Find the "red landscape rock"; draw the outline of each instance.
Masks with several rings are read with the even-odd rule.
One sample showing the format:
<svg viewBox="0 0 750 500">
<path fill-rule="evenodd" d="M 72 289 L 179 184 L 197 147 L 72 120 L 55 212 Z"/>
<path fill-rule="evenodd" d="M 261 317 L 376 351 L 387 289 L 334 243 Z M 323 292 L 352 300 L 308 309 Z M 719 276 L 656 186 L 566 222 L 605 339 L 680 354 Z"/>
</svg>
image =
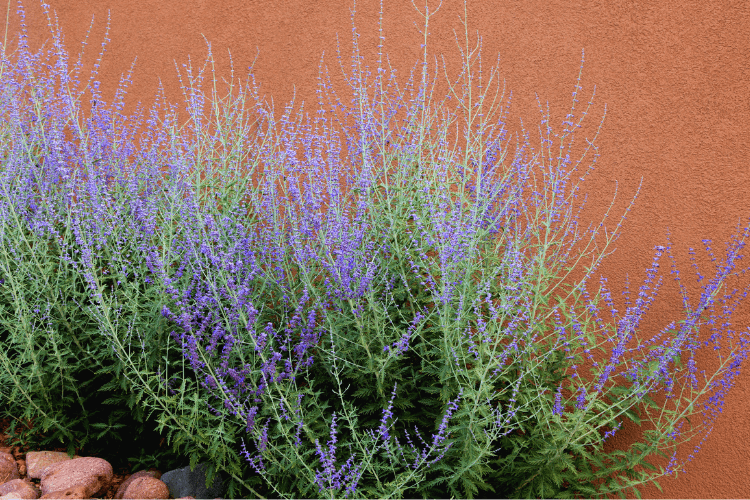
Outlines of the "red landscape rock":
<svg viewBox="0 0 750 500">
<path fill-rule="evenodd" d="M 127 469 L 113 470 L 111 464 L 102 458 L 75 456 L 71 459 L 63 448 L 38 451 L 24 450 L 17 446 L 7 446 L 8 437 L 6 433 L 10 423 L 9 419 L 0 419 L 0 500 L 21 499 L 50 499 L 57 498 L 70 500 L 79 499 L 171 499 L 170 493 L 166 484 L 160 480 L 162 472 L 153 468 L 130 474 Z M 177 500 L 186 500 L 194 497 L 185 497 Z"/>
</svg>

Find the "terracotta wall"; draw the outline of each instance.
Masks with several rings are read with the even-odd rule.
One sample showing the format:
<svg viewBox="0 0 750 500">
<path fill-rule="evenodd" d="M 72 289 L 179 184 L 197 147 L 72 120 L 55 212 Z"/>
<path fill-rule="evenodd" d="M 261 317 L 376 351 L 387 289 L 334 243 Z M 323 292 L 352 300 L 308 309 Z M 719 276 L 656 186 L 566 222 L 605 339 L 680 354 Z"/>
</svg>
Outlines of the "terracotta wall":
<svg viewBox="0 0 750 500">
<path fill-rule="evenodd" d="M 467 6 L 471 46 L 475 46 L 477 31 L 483 38 L 484 76 L 499 59 L 499 71 L 513 97 L 509 115 L 510 131 L 518 131 L 521 118 L 537 147 L 540 117 L 534 93 L 549 104 L 554 130 L 559 133 L 570 106 L 583 48 L 586 54 L 578 109 L 583 109 L 596 85 L 596 97 L 577 139 L 579 145 L 595 134 L 606 104 L 607 113 L 598 142 L 600 155 L 591 179 L 582 186 L 589 195 L 589 221 L 605 212 L 619 180 L 619 193 L 612 213 L 621 215 L 643 178 L 643 186 L 616 245 L 617 249 L 601 269 L 618 299 L 628 273 L 634 294 L 642 282 L 655 245 L 665 244 L 669 228 L 677 260 L 694 303 L 700 293 L 688 259 L 688 247 L 696 247 L 704 275 L 713 275 L 700 240 L 711 237 L 718 256 L 739 222 L 745 227 L 750 214 L 749 117 L 750 69 L 750 8 L 744 1 L 690 0 L 652 2 L 555 0 L 473 0 Z M 275 101 L 278 119 L 296 87 L 298 103 L 304 100 L 312 114 L 320 60 L 323 53 L 337 92 L 345 88 L 336 54 L 336 34 L 340 38 L 344 69 L 351 71 L 351 2 L 339 0 L 160 0 L 51 0 L 74 63 L 91 20 L 95 18 L 84 58 L 85 77 L 97 58 L 110 13 L 110 42 L 99 70 L 105 100 L 111 100 L 120 77 L 138 57 L 125 111 L 132 112 L 137 101 L 150 108 L 160 79 L 171 102 L 183 102 L 174 63 L 186 63 L 189 55 L 199 68 L 207 52 L 202 33 L 212 44 L 218 80 L 229 75 L 227 49 L 231 50 L 237 75 L 243 76 L 259 50 L 254 72 L 263 94 Z M 709 498 L 750 496 L 750 411 L 750 378 L 746 369 L 728 396 L 723 414 L 685 475 L 662 480 L 663 493 L 650 486 L 642 493 L 655 498 L 701 497 Z M 422 19 L 409 0 L 385 1 L 383 22 L 384 48 L 403 83 L 420 56 Z M 456 78 L 461 58 L 453 32 L 464 45 L 463 0 L 445 0 L 430 22 L 429 52 L 445 56 L 450 77 Z M 361 51 L 373 71 L 377 63 L 379 1 L 359 1 L 355 18 Z M 648 328 L 659 329 L 680 316 L 680 299 L 668 272 L 664 272 L 664 291 L 652 308 Z M 43 9 L 31 0 L 25 5 L 32 49 L 50 38 Z M 736 330 L 745 329 L 750 322 L 748 303 L 735 317 Z M 10 6 L 9 38 L 18 31 L 16 4 Z M 623 443 L 634 435 L 631 427 L 613 443 Z M 440 4 L 429 0 L 431 12 Z"/>
</svg>

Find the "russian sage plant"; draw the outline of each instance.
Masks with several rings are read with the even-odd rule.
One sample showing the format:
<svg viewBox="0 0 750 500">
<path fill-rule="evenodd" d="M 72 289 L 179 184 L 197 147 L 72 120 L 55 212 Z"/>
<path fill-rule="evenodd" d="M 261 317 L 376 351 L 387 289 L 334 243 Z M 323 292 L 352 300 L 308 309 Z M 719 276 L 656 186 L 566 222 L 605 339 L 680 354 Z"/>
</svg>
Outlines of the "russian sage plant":
<svg viewBox="0 0 750 500">
<path fill-rule="evenodd" d="M 433 102 L 425 36 L 421 75 L 399 89 L 393 69 L 387 82 L 381 49 L 375 79 L 364 73 L 353 27 L 353 107 L 345 107 L 321 75 L 319 116 L 311 123 L 289 105 L 277 126 L 273 110 L 261 101 L 252 74 L 235 86 L 233 73 L 225 97 L 219 97 L 214 76 L 210 100 L 201 89 L 212 51 L 197 76 L 185 65 L 187 118 L 181 126 L 175 105 L 161 113 L 163 91 L 136 141 L 143 115 L 122 116 L 126 77 L 110 107 L 101 97 L 95 71 L 90 78 L 90 117 L 82 118 L 80 81 L 70 76 L 59 30 L 53 33 L 54 66 L 29 53 L 24 30 L 14 59 L 3 53 L 0 87 L 3 102 L 0 291 L 3 410 L 9 415 L 39 418 L 44 429 L 68 446 L 70 453 L 92 441 L 102 450 L 124 431 L 165 433 L 174 453 L 209 463 L 208 484 L 218 469 L 229 473 L 228 497 L 585 497 L 638 493 L 637 486 L 683 469 L 677 447 L 708 433 L 747 353 L 747 334 L 731 329 L 729 318 L 748 289 L 728 291 L 749 229 L 740 230 L 695 305 L 689 300 L 669 247 L 658 246 L 635 303 L 619 314 L 603 276 L 591 291 L 595 273 L 621 229 L 624 215 L 611 232 L 601 223 L 585 230 L 579 223 L 578 189 L 599 155 L 593 137 L 578 163 L 570 159 L 575 135 L 589 109 L 576 121 L 580 72 L 562 134 L 554 134 L 543 109 L 539 151 L 534 151 L 527 133 L 511 158 L 505 123 L 490 92 L 496 72 L 483 82 L 480 49 L 479 94 L 475 93 L 475 50 L 462 49 L 463 69 L 443 101 Z M 673 259 L 672 271 L 683 292 L 683 317 L 649 338 L 638 327 L 660 287 L 659 262 L 665 253 Z M 605 452 L 604 444 L 627 420 L 652 425 L 629 449 Z M 712 375 L 697 371 L 700 348 L 715 350 L 719 365 Z M 593 148 L 594 162 L 583 171 L 580 164 Z M 600 315 L 601 305 L 610 310 L 611 322 Z M 425 34 L 432 13 L 425 8 Z"/>
<path fill-rule="evenodd" d="M 14 60 L 4 50 L 0 71 L 3 105 L 2 140 L 1 216 L 0 339 L 3 343 L 0 374 L 3 410 L 15 419 L 10 432 L 19 420 L 31 418 L 46 432 L 51 426 L 55 432 L 43 439 L 23 443 L 39 447 L 64 441 L 70 454 L 84 449 L 89 454 L 106 457 L 116 468 L 141 457 L 140 443 L 159 442 L 154 423 L 145 423 L 144 407 L 135 404 L 135 395 L 110 345 L 101 334 L 97 316 L 92 316 L 90 284 L 99 281 L 98 295 L 115 301 L 116 312 L 108 318 L 121 335 L 135 326 L 149 345 L 168 347 L 167 321 L 160 315 L 160 293 L 149 281 L 142 248 L 153 242 L 159 191 L 148 149 L 135 160 L 152 168 L 128 173 L 136 149 L 134 140 L 139 118 L 120 115 L 127 79 L 118 91 L 115 105 L 109 108 L 101 100 L 94 72 L 91 77 L 92 113 L 86 120 L 80 113 L 82 90 L 73 75 L 80 73 L 81 61 L 69 73 L 59 31 L 54 34 L 54 45 L 47 53 L 30 54 L 20 5 L 22 28 Z M 158 453 L 165 466 L 179 466 L 183 460 Z M 150 363 L 164 362 L 158 347 L 149 353 Z M 133 436 L 135 440 L 122 442 L 122 436 Z M 114 174 L 120 175 L 120 182 L 113 184 Z M 115 203 L 129 196 L 128 203 Z M 179 361 L 177 352 L 170 359 Z"/>
</svg>

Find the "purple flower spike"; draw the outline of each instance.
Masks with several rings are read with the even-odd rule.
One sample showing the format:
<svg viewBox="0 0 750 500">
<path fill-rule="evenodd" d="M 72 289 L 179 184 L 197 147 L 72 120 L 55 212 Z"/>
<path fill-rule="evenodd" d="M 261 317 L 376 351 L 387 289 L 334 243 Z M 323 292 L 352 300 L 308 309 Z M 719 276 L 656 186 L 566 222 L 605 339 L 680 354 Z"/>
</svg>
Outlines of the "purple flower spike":
<svg viewBox="0 0 750 500">
<path fill-rule="evenodd" d="M 553 410 L 553 414 L 558 415 L 562 415 L 563 411 L 561 399 L 562 397 L 562 384 L 560 384 L 556 392 L 555 399 L 554 409 Z"/>
<path fill-rule="evenodd" d="M 392 408 L 396 393 L 397 384 L 394 384 L 394 387 L 388 408 L 383 410 L 383 416 L 380 422 L 379 434 L 383 441 L 387 441 L 391 438 L 386 425 L 387 420 L 393 416 Z"/>
</svg>

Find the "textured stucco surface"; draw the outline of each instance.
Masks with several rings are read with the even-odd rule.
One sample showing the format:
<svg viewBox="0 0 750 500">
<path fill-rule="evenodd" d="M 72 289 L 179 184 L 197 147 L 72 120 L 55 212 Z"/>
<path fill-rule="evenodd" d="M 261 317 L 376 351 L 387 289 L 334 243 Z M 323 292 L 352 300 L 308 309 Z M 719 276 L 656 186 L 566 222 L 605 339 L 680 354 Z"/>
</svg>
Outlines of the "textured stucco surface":
<svg viewBox="0 0 750 500">
<path fill-rule="evenodd" d="M 704 275 L 711 275 L 710 261 L 701 250 L 701 239 L 712 238 L 718 256 L 740 220 L 745 226 L 750 212 L 749 117 L 750 7 L 743 1 L 682 0 L 661 2 L 541 0 L 468 2 L 470 45 L 475 46 L 477 32 L 482 36 L 485 72 L 499 59 L 500 74 L 513 97 L 509 115 L 509 130 L 518 131 L 521 117 L 534 145 L 538 147 L 540 115 L 534 95 L 549 104 L 554 130 L 559 133 L 569 107 L 584 48 L 586 52 L 578 110 L 583 110 L 596 84 L 596 96 L 576 143 L 594 136 L 606 103 L 608 111 L 597 143 L 600 155 L 591 179 L 582 186 L 589 195 L 589 221 L 604 213 L 620 181 L 612 218 L 622 213 L 643 178 L 643 187 L 616 243 L 617 250 L 601 268 L 618 298 L 627 274 L 636 294 L 656 245 L 665 244 L 668 228 L 682 275 L 694 301 L 699 293 L 688 257 L 688 247 L 696 247 Z M 138 56 L 125 112 L 133 112 L 138 101 L 150 108 L 160 79 L 171 102 L 183 102 L 174 62 L 181 66 L 191 56 L 194 67 L 202 65 L 207 50 L 202 34 L 212 43 L 218 81 L 229 76 L 227 48 L 231 50 L 237 76 L 243 76 L 259 51 L 253 74 L 267 98 L 274 98 L 277 119 L 297 89 L 297 105 L 304 100 L 311 115 L 315 110 L 318 67 L 323 52 L 336 91 L 346 88 L 336 56 L 336 33 L 340 39 L 343 68 L 351 71 L 351 2 L 339 0 L 160 0 L 51 0 L 74 64 L 93 15 L 95 19 L 84 57 L 84 78 L 96 60 L 110 10 L 110 42 L 99 70 L 105 99 L 111 101 L 118 81 Z M 750 496 L 749 378 L 746 369 L 727 398 L 723 415 L 684 475 L 662 480 L 663 493 L 653 487 L 644 488 L 644 497 L 665 498 L 693 497 L 718 498 Z M 410 1 L 386 1 L 383 22 L 384 48 L 403 85 L 419 57 L 423 22 Z M 429 54 L 444 54 L 452 79 L 459 73 L 460 58 L 453 31 L 463 46 L 463 1 L 445 0 L 430 23 Z M 373 71 L 377 64 L 379 1 L 359 1 L 355 18 L 361 52 Z M 663 291 L 644 326 L 659 329 L 676 318 L 681 299 L 667 272 Z M 26 2 L 31 47 L 36 50 L 49 37 L 43 12 L 38 2 Z M 735 327 L 745 329 L 750 322 L 747 303 L 735 317 Z M 19 28 L 14 3 L 11 7 L 9 37 Z M 612 445 L 626 442 L 633 429 L 628 429 Z M 444 96 L 444 85 L 435 94 Z M 430 0 L 431 11 L 439 4 Z"/>
</svg>

